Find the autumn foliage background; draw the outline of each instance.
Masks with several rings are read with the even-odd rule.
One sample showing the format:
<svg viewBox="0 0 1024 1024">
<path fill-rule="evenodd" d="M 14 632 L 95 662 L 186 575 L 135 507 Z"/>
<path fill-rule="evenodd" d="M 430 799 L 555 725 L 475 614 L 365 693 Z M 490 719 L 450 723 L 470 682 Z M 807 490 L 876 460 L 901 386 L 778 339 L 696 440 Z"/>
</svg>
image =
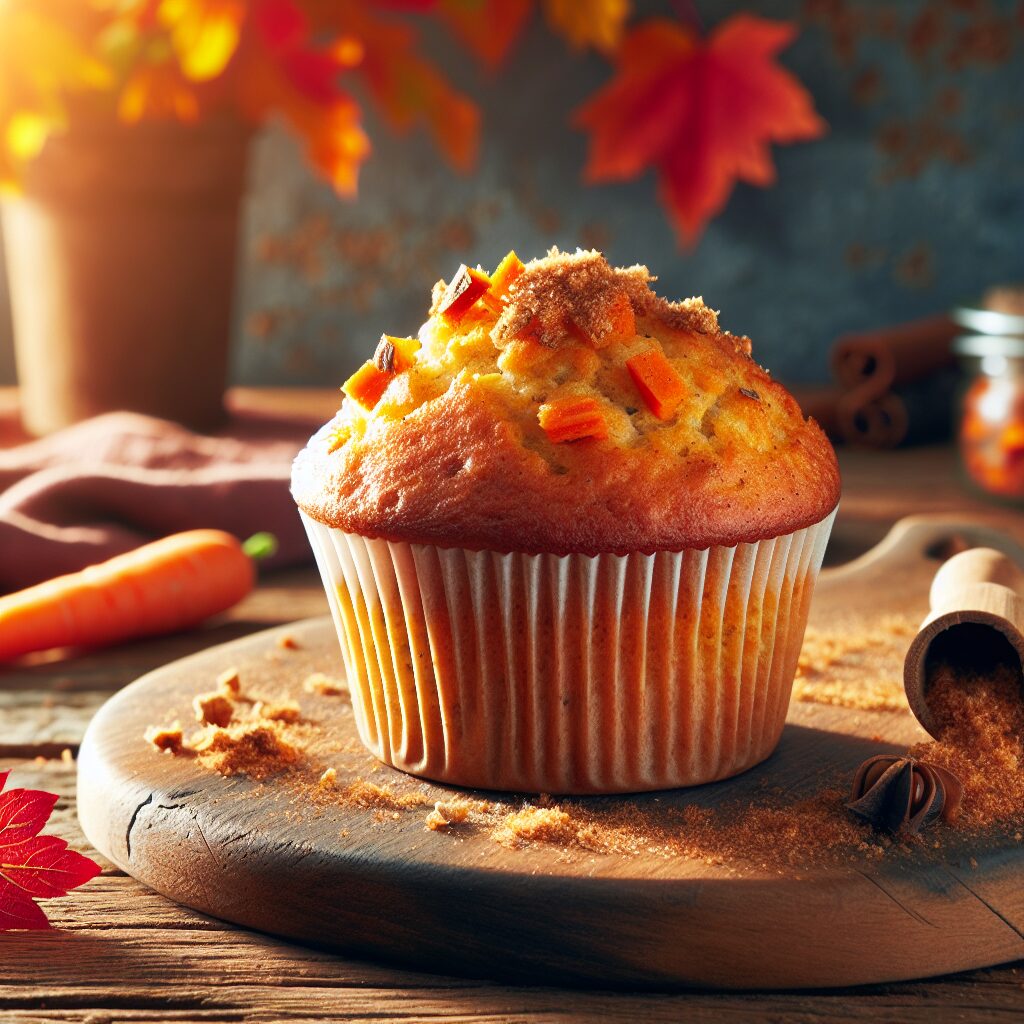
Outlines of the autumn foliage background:
<svg viewBox="0 0 1024 1024">
<path fill-rule="evenodd" d="M 573 0 L 0 0 L 7 30 L 0 37 L 0 128 L 7 181 L 69 112 L 46 100 L 57 84 L 80 86 L 127 118 L 216 116 L 227 107 L 271 128 L 256 145 L 248 213 L 236 380 L 252 383 L 316 383 L 343 378 L 381 328 L 414 331 L 430 285 L 464 259 L 490 266 L 511 246 L 534 255 L 551 244 L 598 246 L 617 262 L 647 261 L 671 295 L 700 293 L 725 312 L 727 326 L 753 334 L 762 358 L 790 380 L 823 378 L 828 343 L 836 333 L 933 311 L 1014 271 L 1024 196 L 1022 136 L 1012 97 L 1021 93 L 1022 18 L 1014 1 L 773 0 L 762 4 Z M 103 41 L 97 52 L 82 52 L 78 34 L 40 36 L 38 19 L 46 15 Z M 0 337 L 0 381 L 11 376 Z M 44 52 L 34 63 L 14 59 L 28 52 Z M 355 202 L 338 201 L 358 187 Z"/>
</svg>

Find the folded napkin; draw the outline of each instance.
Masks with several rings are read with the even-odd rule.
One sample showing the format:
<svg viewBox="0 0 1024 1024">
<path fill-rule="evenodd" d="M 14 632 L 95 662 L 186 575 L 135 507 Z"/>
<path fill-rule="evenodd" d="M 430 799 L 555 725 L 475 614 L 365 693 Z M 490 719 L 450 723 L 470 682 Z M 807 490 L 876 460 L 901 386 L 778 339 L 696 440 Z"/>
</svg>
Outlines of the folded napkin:
<svg viewBox="0 0 1024 1024">
<path fill-rule="evenodd" d="M 280 544 L 268 567 L 300 564 L 312 557 L 289 488 L 291 461 L 317 424 L 241 414 L 218 436 L 200 436 L 174 424 L 134 413 L 118 412 L 94 418 L 42 439 L 0 451 L 0 594 L 108 559 L 158 537 L 193 528 L 219 528 L 244 539 L 259 531 L 272 532 Z"/>
</svg>

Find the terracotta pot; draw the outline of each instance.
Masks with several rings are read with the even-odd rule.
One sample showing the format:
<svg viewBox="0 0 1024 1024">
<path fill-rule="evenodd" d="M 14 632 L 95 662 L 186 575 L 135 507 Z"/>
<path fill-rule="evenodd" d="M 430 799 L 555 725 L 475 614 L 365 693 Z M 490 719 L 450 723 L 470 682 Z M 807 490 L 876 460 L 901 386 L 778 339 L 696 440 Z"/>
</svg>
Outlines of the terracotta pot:
<svg viewBox="0 0 1024 1024">
<path fill-rule="evenodd" d="M 223 421 L 240 211 L 250 133 L 237 124 L 221 122 L 195 126 L 158 123 L 130 127 L 91 123 L 50 141 L 30 167 L 22 194 L 4 203 L 4 233 L 24 425 L 31 433 L 44 434 L 101 412 L 126 408 L 167 418 L 203 431 Z"/>
</svg>

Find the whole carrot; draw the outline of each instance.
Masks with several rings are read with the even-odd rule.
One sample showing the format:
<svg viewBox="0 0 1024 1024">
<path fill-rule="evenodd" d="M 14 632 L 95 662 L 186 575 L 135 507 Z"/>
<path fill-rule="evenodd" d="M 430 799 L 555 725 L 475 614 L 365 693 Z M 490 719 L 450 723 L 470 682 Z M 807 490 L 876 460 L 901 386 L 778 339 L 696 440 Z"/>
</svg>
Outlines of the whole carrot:
<svg viewBox="0 0 1024 1024">
<path fill-rule="evenodd" d="M 239 602 L 253 588 L 255 573 L 253 562 L 237 539 L 218 530 L 194 530 L 170 536 L 75 573 L 59 577 L 0 598 L 0 662 L 28 653 L 58 647 L 97 647 L 144 636 L 171 632 L 191 627 Z"/>
</svg>

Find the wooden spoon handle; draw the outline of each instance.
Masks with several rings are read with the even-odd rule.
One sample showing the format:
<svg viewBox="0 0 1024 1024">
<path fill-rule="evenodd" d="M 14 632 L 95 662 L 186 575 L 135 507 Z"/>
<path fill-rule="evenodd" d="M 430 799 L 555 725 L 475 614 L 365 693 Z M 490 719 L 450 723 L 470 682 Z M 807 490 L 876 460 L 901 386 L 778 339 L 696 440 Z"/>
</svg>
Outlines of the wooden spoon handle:
<svg viewBox="0 0 1024 1024">
<path fill-rule="evenodd" d="M 941 566 L 934 578 L 930 593 L 930 603 L 932 614 L 956 610 L 998 610 L 987 606 L 993 603 L 1009 611 L 1019 603 L 1024 591 L 1024 574 L 1008 556 L 991 548 L 974 548 L 956 555 Z"/>
</svg>

